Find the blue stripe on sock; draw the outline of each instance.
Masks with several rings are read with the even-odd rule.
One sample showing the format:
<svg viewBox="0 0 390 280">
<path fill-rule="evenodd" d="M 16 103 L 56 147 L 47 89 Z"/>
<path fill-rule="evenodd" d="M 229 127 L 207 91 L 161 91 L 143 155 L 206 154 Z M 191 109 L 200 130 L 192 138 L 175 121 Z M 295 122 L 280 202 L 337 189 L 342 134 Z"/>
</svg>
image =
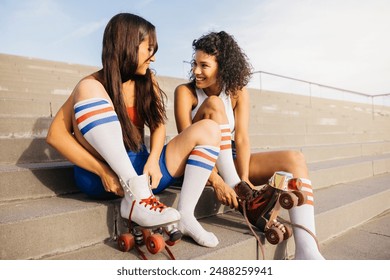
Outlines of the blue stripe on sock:
<svg viewBox="0 0 390 280">
<path fill-rule="evenodd" d="M 213 168 L 214 167 L 210 165 L 200 161 L 189 159 L 187 160 L 187 164 L 189 164 L 203 168 L 208 170 L 212 170 Z"/>
<path fill-rule="evenodd" d="M 78 106 L 74 109 L 75 111 L 75 113 L 77 113 L 84 109 L 96 106 L 105 104 L 109 104 L 109 102 L 105 100 L 101 100 L 94 102 L 79 106 Z"/>
<path fill-rule="evenodd" d="M 216 151 L 209 148 L 202 148 L 205 150 L 218 157 L 219 155 L 219 151 Z"/>
<path fill-rule="evenodd" d="M 96 120 L 90 123 L 84 127 L 80 130 L 83 135 L 93 128 L 99 125 L 100 125 L 111 122 L 115 121 L 119 121 L 116 115 L 112 116 Z"/>
</svg>

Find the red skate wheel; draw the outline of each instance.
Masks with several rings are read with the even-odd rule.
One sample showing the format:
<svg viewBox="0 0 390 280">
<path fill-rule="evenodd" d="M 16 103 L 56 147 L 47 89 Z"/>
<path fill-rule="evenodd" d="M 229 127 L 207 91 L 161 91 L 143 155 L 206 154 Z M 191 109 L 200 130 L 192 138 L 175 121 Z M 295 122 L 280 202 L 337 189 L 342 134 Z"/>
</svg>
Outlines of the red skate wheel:
<svg viewBox="0 0 390 280">
<path fill-rule="evenodd" d="M 175 241 L 167 240 L 166 239 L 165 243 L 170 246 L 173 246 L 180 241 L 180 239 Z"/>
<path fill-rule="evenodd" d="M 162 235 L 158 234 L 153 234 L 149 236 L 146 241 L 146 246 L 149 252 L 153 254 L 156 254 L 162 251 L 165 247 L 165 241 Z"/>
<path fill-rule="evenodd" d="M 276 227 L 272 227 L 266 231 L 265 232 L 266 240 L 267 238 L 268 242 L 274 245 L 276 245 L 283 241 L 284 240 L 284 236 L 282 231 L 278 228 Z"/>
<path fill-rule="evenodd" d="M 298 202 L 297 206 L 300 206 L 306 203 L 307 199 L 307 198 L 306 194 L 301 191 L 292 191 L 298 198 Z"/>
<path fill-rule="evenodd" d="M 302 186 L 302 182 L 301 179 L 297 178 L 293 178 L 288 181 L 288 189 L 291 190 L 300 190 Z"/>
<path fill-rule="evenodd" d="M 135 241 L 134 236 L 129 233 L 127 233 L 120 235 L 120 237 L 118 239 L 118 246 L 121 251 L 126 252 L 127 252 L 134 247 L 135 243 Z"/>
<path fill-rule="evenodd" d="M 151 234 L 151 231 L 148 229 L 142 229 L 141 232 L 142 232 L 143 240 L 143 244 L 146 244 L 146 240 L 148 239 Z"/>
<path fill-rule="evenodd" d="M 288 192 L 284 192 L 280 195 L 279 200 L 280 204 L 282 208 L 286 209 L 290 209 L 293 207 L 298 205 L 298 198 L 295 194 Z"/>
<path fill-rule="evenodd" d="M 286 240 L 292 236 L 293 235 L 293 231 L 291 227 L 288 225 L 284 225 L 286 231 L 284 232 L 283 236 L 284 240 Z"/>
</svg>

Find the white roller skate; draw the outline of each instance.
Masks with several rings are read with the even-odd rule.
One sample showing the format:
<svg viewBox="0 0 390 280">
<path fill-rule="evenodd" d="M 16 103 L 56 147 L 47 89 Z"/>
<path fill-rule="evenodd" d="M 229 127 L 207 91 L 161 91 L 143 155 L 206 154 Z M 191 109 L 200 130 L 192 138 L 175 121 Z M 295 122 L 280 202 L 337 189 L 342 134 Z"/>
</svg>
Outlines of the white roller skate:
<svg viewBox="0 0 390 280">
<path fill-rule="evenodd" d="M 134 177 L 127 182 L 120 180 L 126 196 L 121 200 L 121 217 L 128 219 L 137 224 L 144 227 L 150 227 L 161 226 L 173 223 L 179 221 L 180 215 L 176 209 L 169 207 L 158 201 L 158 200 L 153 194 L 149 185 L 148 176 L 144 174 L 140 176 Z"/>
<path fill-rule="evenodd" d="M 145 254 L 140 247 L 145 244 L 150 253 L 155 254 L 166 249 L 171 259 L 175 259 L 172 253 L 166 245 L 172 246 L 178 242 L 181 238 L 182 234 L 177 228 L 177 223 L 180 219 L 180 213 L 175 209 L 167 206 L 160 202 L 153 194 L 150 187 L 148 177 L 144 175 L 131 178 L 127 183 L 120 179 L 125 195 L 121 202 L 121 216 L 128 220 L 128 224 L 129 232 L 120 235 L 118 239 L 118 245 L 120 250 L 125 252 L 135 248 L 143 259 L 147 259 Z M 167 240 L 163 237 L 167 235 Z"/>
</svg>

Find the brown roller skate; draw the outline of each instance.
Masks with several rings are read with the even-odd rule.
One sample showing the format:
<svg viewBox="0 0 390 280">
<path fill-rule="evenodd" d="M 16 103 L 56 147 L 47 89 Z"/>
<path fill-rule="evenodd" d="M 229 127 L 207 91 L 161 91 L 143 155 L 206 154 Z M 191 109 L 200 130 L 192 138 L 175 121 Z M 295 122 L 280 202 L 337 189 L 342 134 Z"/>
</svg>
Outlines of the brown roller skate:
<svg viewBox="0 0 390 280">
<path fill-rule="evenodd" d="M 270 179 L 268 183 L 261 187 L 259 190 L 253 189 L 245 182 L 241 182 L 236 185 L 234 189 L 238 197 L 239 203 L 239 210 L 244 216 L 249 223 L 256 227 L 265 234 L 266 239 L 272 244 L 278 244 L 292 236 L 292 229 L 289 225 L 277 220 L 281 208 L 290 209 L 295 206 L 302 205 L 306 199 L 305 195 L 300 191 L 301 183 L 299 179 L 292 178 L 292 174 L 279 171 L 274 174 Z"/>
</svg>

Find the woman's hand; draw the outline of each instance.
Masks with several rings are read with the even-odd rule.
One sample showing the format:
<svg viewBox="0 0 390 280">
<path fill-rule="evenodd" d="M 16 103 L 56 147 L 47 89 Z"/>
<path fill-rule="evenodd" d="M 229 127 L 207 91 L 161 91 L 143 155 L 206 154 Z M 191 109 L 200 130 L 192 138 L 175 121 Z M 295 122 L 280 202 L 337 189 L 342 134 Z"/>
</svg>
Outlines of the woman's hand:
<svg viewBox="0 0 390 280">
<path fill-rule="evenodd" d="M 162 173 L 161 172 L 160 167 L 157 161 L 155 162 L 151 162 L 148 160 L 144 167 L 143 173 L 148 175 L 150 177 L 151 183 L 151 187 L 152 189 L 156 189 L 158 186 L 162 177 Z"/>
<path fill-rule="evenodd" d="M 238 205 L 237 196 L 233 188 L 226 184 L 222 178 L 217 174 L 214 173 L 211 180 L 210 179 L 210 183 L 213 187 L 215 191 L 215 194 L 218 200 L 219 201 L 224 205 L 228 206 L 233 209 L 233 208 L 237 209 Z"/>
<path fill-rule="evenodd" d="M 107 192 L 111 192 L 119 196 L 123 197 L 124 195 L 124 191 L 119 181 L 119 179 L 115 172 L 107 165 L 106 164 L 102 171 L 99 175 L 101 179 L 102 183 L 104 187 Z"/>
</svg>

